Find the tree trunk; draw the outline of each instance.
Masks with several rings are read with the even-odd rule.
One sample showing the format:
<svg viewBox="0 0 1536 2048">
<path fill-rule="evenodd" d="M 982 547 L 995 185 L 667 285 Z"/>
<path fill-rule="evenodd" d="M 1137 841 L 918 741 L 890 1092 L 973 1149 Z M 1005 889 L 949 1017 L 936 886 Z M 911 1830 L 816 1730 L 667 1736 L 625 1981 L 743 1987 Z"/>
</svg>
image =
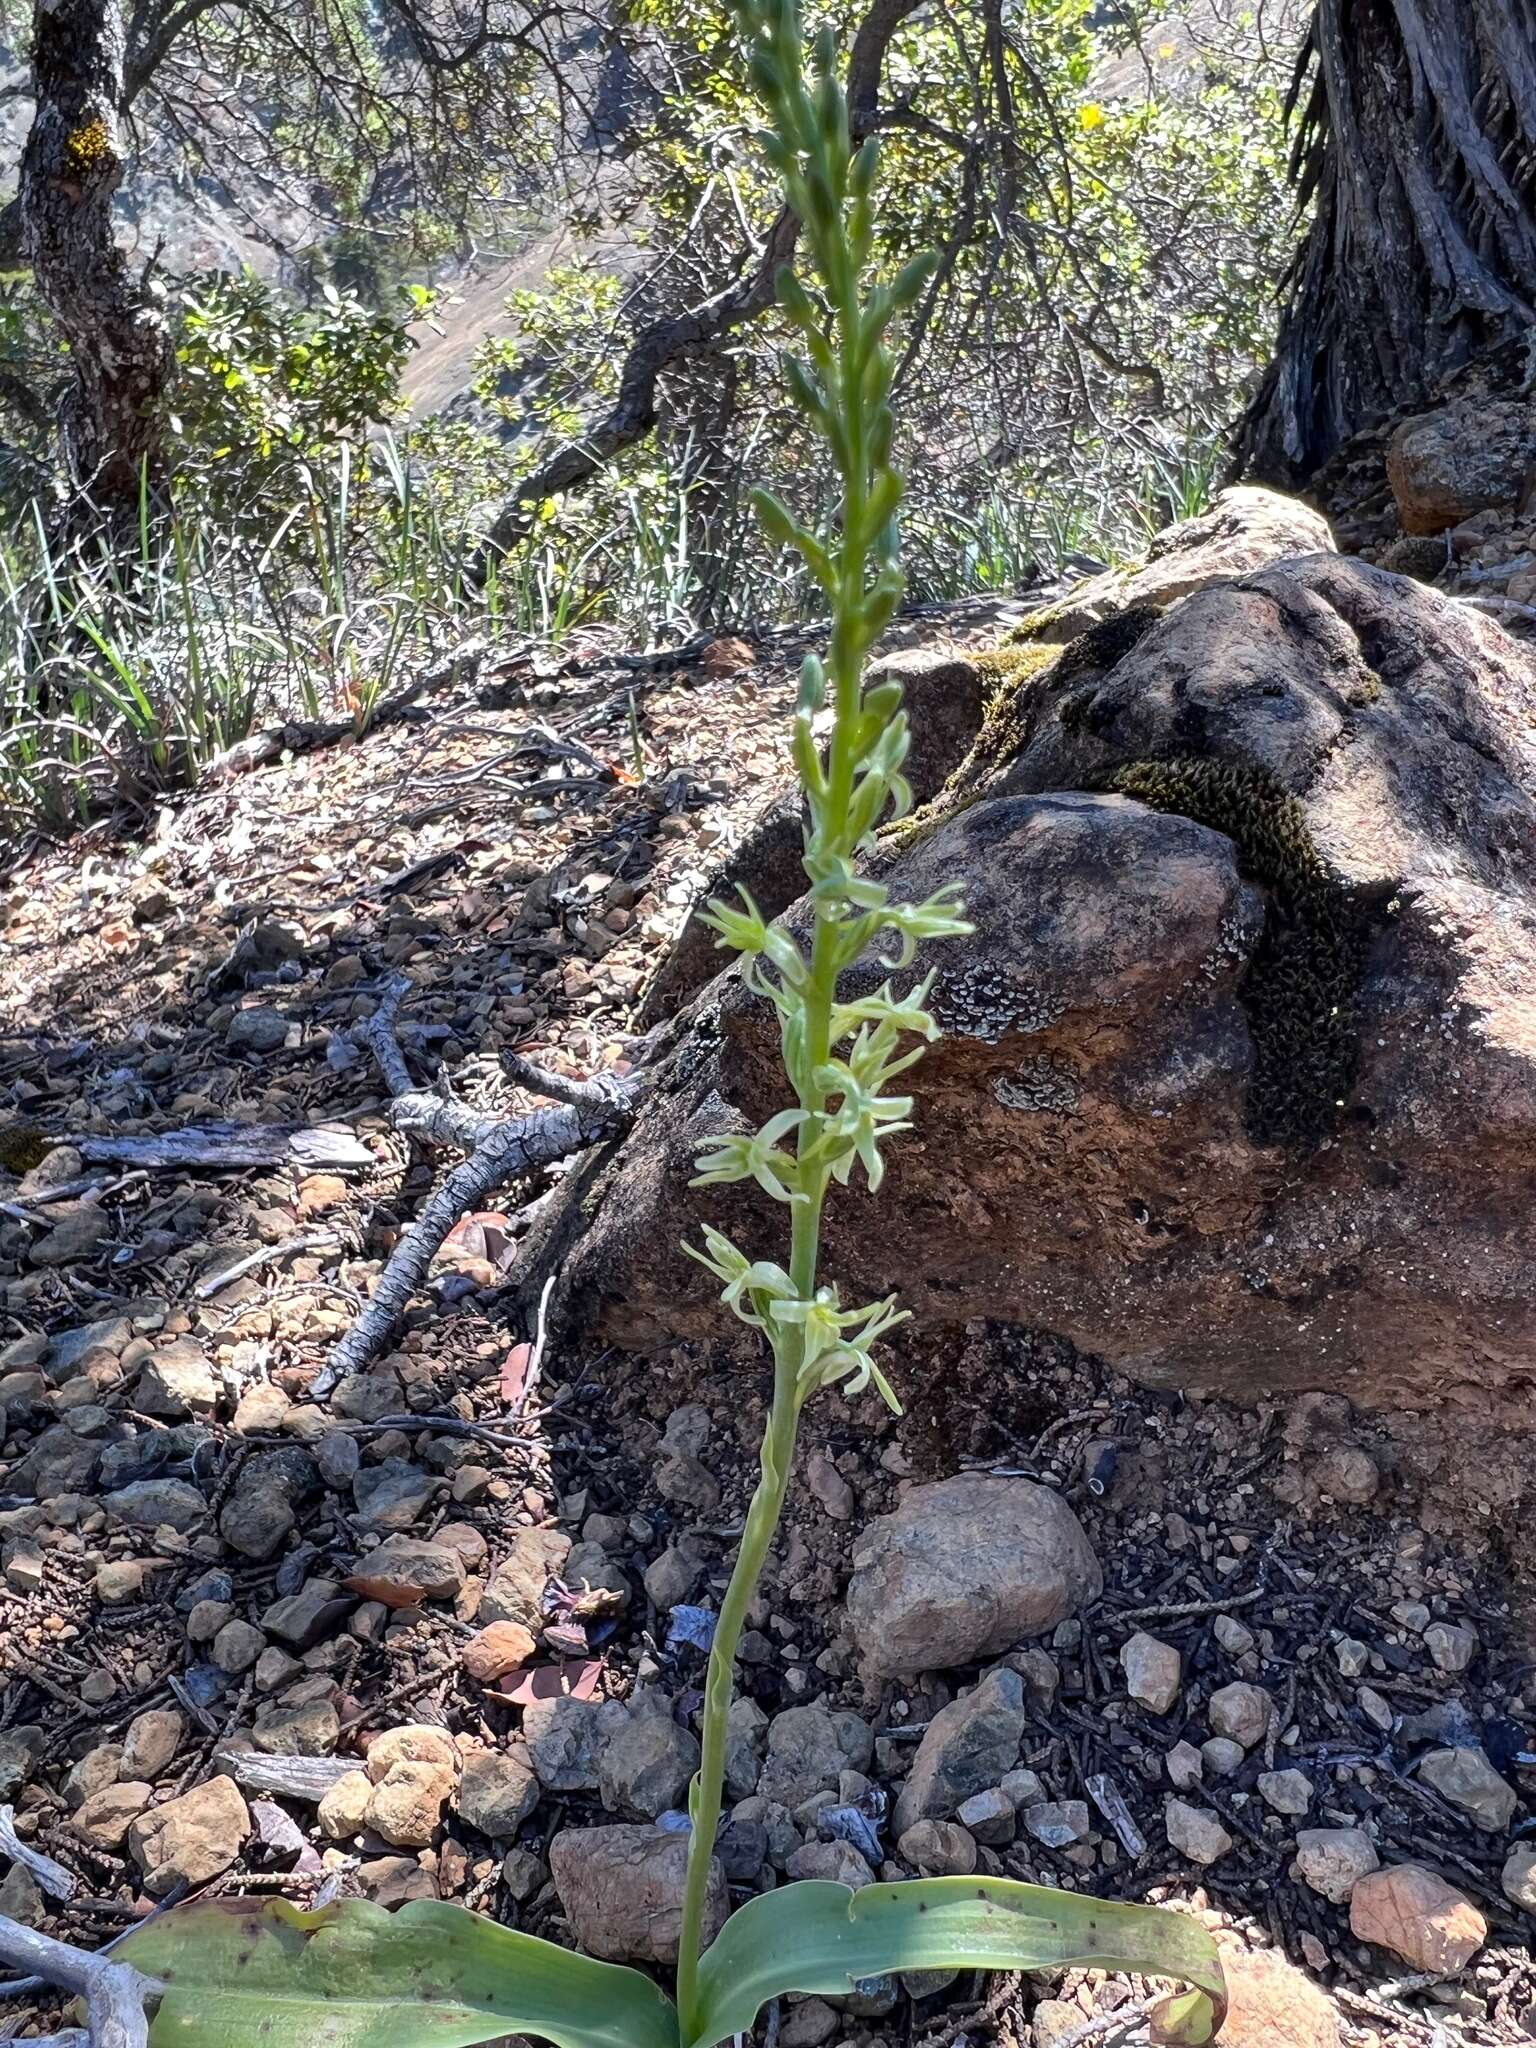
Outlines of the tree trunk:
<svg viewBox="0 0 1536 2048">
<path fill-rule="evenodd" d="M 173 362 L 169 332 L 155 292 L 145 278 L 134 279 L 114 233 L 113 201 L 126 164 L 120 112 L 123 88 L 124 28 L 118 0 L 36 0 L 31 58 L 36 110 L 20 166 L 19 197 L 24 248 L 41 295 L 57 320 L 69 347 L 74 380 L 59 419 L 64 468 L 74 491 L 109 514 L 136 499 L 144 469 L 154 478 L 161 454 L 158 405 Z"/>
<path fill-rule="evenodd" d="M 1237 436 L 1237 468 L 1254 479 L 1293 486 L 1303 482 L 1358 430 L 1432 391 L 1446 375 L 1487 347 L 1536 328 L 1536 4 L 1531 0 L 1319 0 L 1297 76 L 1296 95 L 1311 87 L 1297 138 L 1295 165 L 1302 200 L 1315 199 L 1315 215 L 1287 279 L 1275 358 Z"/>
</svg>

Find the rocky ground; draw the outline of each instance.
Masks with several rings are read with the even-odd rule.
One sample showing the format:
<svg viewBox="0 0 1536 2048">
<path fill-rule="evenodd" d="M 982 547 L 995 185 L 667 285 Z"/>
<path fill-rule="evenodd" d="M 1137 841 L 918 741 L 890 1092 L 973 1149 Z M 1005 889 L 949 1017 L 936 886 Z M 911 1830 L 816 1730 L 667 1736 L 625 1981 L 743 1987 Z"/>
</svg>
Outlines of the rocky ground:
<svg viewBox="0 0 1536 2048">
<path fill-rule="evenodd" d="M 0 1412 L 0 1800 L 14 1808 L 0 1911 L 92 1946 L 187 1891 L 451 1898 L 607 1955 L 664 1960 L 705 1650 L 750 1482 L 764 1389 L 760 1360 L 725 1341 L 643 1360 L 507 1331 L 502 1303 L 537 1187 L 461 1225 L 390 1354 L 318 1399 L 310 1387 L 443 1160 L 405 1147 L 359 1030 L 394 973 L 411 978 L 400 1038 L 414 1072 L 488 1112 L 526 1108 L 497 1065 L 503 1045 L 584 1074 L 623 1056 L 635 1001 L 710 869 L 784 773 L 785 651 L 718 645 L 690 670 L 480 668 L 412 722 L 224 780 L 125 840 L 104 829 L 29 857 L 8 885 L 0 1014 Z M 1133 1388 L 1062 1346 L 976 1323 L 959 1349 L 909 1341 L 896 1362 L 908 1416 L 825 1401 L 808 1424 L 794 1509 L 744 1646 L 720 1864 L 733 1899 L 793 1876 L 989 1870 L 1207 1913 L 1231 1947 L 1235 2044 L 1505 2044 L 1536 2038 L 1533 1660 L 1517 1586 L 1518 1526 L 1448 1514 L 1430 1436 L 1391 1435 L 1322 1395 L 1254 1413 Z M 771 2023 L 785 2048 L 966 2039 L 1058 2048 L 1098 2016 L 1104 2039 L 1142 2040 L 1137 1985 L 1084 1973 L 1046 1981 L 870 1983 L 837 2004 L 792 2001 Z M 207 1132 L 211 1165 L 143 1163 L 118 1141 Z M 268 1164 L 219 1162 L 218 1125 L 280 1127 Z M 50 2030 L 59 2008 L 26 1994 L 7 2009 L 22 2034 Z M 976 615 L 925 630 L 995 640 L 1000 618 Z"/>
</svg>

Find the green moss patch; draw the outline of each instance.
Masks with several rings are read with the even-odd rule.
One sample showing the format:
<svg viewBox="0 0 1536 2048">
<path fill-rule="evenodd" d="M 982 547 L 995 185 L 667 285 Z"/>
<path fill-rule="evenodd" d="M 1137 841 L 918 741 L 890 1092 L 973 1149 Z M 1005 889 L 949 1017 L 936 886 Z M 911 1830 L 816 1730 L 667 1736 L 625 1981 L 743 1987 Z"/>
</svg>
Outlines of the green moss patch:
<svg viewBox="0 0 1536 2048">
<path fill-rule="evenodd" d="M 1245 1103 L 1250 1133 L 1259 1144 L 1314 1144 L 1332 1131 L 1354 1084 L 1358 1061 L 1357 1002 L 1366 931 L 1362 909 L 1315 846 L 1302 805 L 1267 771 L 1256 766 L 1184 757 L 1127 763 L 1109 772 L 1098 785 L 1160 811 L 1182 815 L 1222 833 L 1236 845 L 1240 871 L 1269 893 L 1264 928 L 1239 990 L 1255 1050 L 1255 1066 Z"/>
</svg>

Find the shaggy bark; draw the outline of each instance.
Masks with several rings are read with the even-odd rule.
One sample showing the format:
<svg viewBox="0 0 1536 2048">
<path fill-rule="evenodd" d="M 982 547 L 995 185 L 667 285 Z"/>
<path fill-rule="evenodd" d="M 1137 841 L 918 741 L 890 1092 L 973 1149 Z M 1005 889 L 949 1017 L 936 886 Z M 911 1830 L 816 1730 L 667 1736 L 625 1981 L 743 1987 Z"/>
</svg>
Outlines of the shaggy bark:
<svg viewBox="0 0 1536 2048">
<path fill-rule="evenodd" d="M 1293 104 L 1306 98 L 1293 161 L 1302 205 L 1315 200 L 1314 217 L 1285 284 L 1282 323 L 1273 362 L 1236 438 L 1236 470 L 1253 478 L 1295 487 L 1357 432 L 1397 407 L 1424 397 L 1451 371 L 1490 345 L 1536 328 L 1536 7 L 1531 0 L 1319 0 L 1293 89 Z"/>
<path fill-rule="evenodd" d="M 20 165 L 19 198 L 23 247 L 41 293 L 68 343 L 74 379 L 60 421 L 64 470 L 73 489 L 108 511 L 134 501 L 146 466 L 152 479 L 158 467 L 161 429 L 156 410 L 174 359 L 168 328 L 147 277 L 134 278 L 113 231 L 113 202 L 127 161 L 120 111 L 123 96 L 124 28 L 117 0 L 41 0 L 35 10 L 31 67 L 36 110 Z"/>
</svg>

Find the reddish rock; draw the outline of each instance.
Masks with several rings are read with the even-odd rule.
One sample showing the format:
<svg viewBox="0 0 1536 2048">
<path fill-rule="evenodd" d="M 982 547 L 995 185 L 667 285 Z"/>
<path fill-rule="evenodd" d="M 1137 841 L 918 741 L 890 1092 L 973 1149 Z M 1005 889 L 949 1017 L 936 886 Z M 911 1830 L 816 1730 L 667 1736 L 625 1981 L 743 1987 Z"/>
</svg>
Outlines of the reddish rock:
<svg viewBox="0 0 1536 2048">
<path fill-rule="evenodd" d="M 1414 1969 L 1450 1976 L 1460 1973 L 1488 1937 L 1487 1921 L 1472 1901 L 1422 1864 L 1403 1864 L 1373 1872 L 1356 1883 L 1350 1898 L 1350 1927 L 1357 1939 L 1388 1949 Z"/>
</svg>

